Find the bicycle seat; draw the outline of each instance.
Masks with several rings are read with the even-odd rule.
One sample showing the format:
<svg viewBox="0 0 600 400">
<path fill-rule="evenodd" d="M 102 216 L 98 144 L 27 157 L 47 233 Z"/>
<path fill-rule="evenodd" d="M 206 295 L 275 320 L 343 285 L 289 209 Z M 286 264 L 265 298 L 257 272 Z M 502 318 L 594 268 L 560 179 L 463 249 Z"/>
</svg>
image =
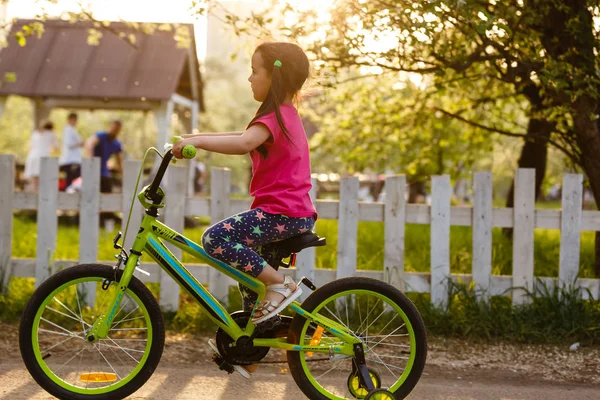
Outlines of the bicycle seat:
<svg viewBox="0 0 600 400">
<path fill-rule="evenodd" d="M 290 253 L 297 253 L 306 248 L 326 245 L 326 238 L 321 238 L 313 232 L 309 231 L 298 235 L 278 242 L 278 247 L 281 249 Z"/>
</svg>

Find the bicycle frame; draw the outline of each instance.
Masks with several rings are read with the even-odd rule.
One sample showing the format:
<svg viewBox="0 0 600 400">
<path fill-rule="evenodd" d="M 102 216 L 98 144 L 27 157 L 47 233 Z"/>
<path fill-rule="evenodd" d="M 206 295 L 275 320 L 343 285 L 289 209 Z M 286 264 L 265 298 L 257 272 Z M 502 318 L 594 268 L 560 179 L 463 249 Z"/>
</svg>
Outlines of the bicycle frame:
<svg viewBox="0 0 600 400">
<path fill-rule="evenodd" d="M 227 333 L 234 341 L 243 336 L 251 336 L 255 327 L 250 318 L 244 329 L 237 324 L 226 310 L 165 246 L 160 239 L 170 243 L 228 276 L 257 293 L 259 302 L 265 298 L 266 286 L 259 280 L 209 256 L 201 246 L 168 227 L 153 216 L 146 213 L 132 247 L 131 253 L 124 268 L 121 279 L 118 284 L 119 288 L 104 314 L 99 317 L 88 334 L 88 340 L 106 337 L 124 294 L 141 256 L 145 250 L 176 282 L 196 300 L 212 321 Z M 320 315 L 314 315 L 304 310 L 298 302 L 294 302 L 288 307 L 296 312 L 321 326 L 328 332 L 341 339 L 342 343 L 325 340 L 319 346 L 306 346 L 287 343 L 286 338 L 268 339 L 254 339 L 254 346 L 277 348 L 292 351 L 305 351 L 342 354 L 354 356 L 353 345 L 361 342 L 358 338 L 347 332 L 347 328 L 341 324 Z"/>
</svg>

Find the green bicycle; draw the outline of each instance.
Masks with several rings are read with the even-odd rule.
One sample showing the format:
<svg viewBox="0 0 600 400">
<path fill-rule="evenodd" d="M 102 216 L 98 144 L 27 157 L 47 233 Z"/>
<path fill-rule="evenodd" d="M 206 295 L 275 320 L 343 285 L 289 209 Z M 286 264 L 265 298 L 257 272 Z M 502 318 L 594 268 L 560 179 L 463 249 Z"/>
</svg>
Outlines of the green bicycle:
<svg viewBox="0 0 600 400">
<path fill-rule="evenodd" d="M 229 313 L 162 243 L 168 242 L 215 268 L 258 294 L 258 302 L 264 298 L 266 290 L 263 282 L 211 257 L 200 246 L 157 220 L 158 210 L 164 206 L 165 193 L 159 186 L 173 157 L 171 150 L 167 148 L 153 182 L 141 190 L 138 196 L 146 211 L 129 253 L 119 243 L 121 232 L 114 240 L 115 248 L 120 249 L 117 265 L 82 264 L 65 269 L 53 275 L 39 286 L 28 303 L 21 320 L 19 336 L 21 354 L 28 371 L 41 387 L 58 398 L 91 400 L 120 399 L 131 395 L 151 377 L 160 360 L 164 346 L 165 332 L 161 311 L 153 294 L 134 274 L 145 251 L 199 303 L 218 327 L 216 342 L 219 352 L 213 358 L 221 370 L 233 373 L 234 366 L 259 363 L 272 348 L 286 350 L 289 368 L 296 383 L 309 399 L 404 399 L 418 382 L 425 364 L 427 348 L 425 328 L 418 311 L 405 295 L 387 283 L 369 278 L 351 277 L 333 281 L 317 289 L 307 278 L 297 280 L 313 291 L 302 304 L 294 302 L 287 308 L 296 314 L 292 317 L 280 317 L 255 326 L 249 312 Z M 281 260 L 311 246 L 323 245 L 325 241 L 311 232 L 279 242 Z M 185 146 L 184 157 L 195 157 L 195 148 Z"/>
</svg>

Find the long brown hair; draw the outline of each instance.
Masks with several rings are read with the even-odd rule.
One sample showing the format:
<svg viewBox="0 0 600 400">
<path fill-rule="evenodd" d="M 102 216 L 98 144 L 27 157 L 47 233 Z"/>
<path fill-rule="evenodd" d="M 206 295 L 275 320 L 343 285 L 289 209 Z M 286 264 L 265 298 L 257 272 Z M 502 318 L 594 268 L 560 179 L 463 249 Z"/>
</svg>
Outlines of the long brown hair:
<svg viewBox="0 0 600 400">
<path fill-rule="evenodd" d="M 308 77 L 309 73 L 309 62 L 307 57 L 303 50 L 296 44 L 284 42 L 268 42 L 260 45 L 255 49 L 255 53 L 259 52 L 261 56 L 266 70 L 271 76 L 271 86 L 267 96 L 258 109 L 254 117 L 248 125 L 249 127 L 258 119 L 270 113 L 275 112 L 278 124 L 287 139 L 290 140 L 290 134 L 284 123 L 281 115 L 280 106 L 285 100 L 287 93 L 295 98 Z M 263 157 L 267 158 L 267 151 L 264 145 L 260 145 L 257 149 Z M 276 61 L 280 61 L 281 66 L 274 66 Z"/>
</svg>

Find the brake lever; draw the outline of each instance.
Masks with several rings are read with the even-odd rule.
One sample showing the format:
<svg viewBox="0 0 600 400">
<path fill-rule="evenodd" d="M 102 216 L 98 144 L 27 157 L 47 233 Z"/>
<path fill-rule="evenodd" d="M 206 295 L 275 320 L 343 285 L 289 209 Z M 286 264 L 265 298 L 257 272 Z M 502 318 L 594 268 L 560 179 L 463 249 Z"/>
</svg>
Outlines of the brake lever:
<svg viewBox="0 0 600 400">
<path fill-rule="evenodd" d="M 166 142 L 163 147 L 165 152 L 165 153 L 172 150 L 175 143 L 183 139 L 179 136 L 174 136 L 171 142 Z M 173 156 L 172 163 L 176 163 L 177 159 L 174 157 Z"/>
<path fill-rule="evenodd" d="M 165 143 L 163 147 L 164 149 L 165 154 L 166 154 L 170 151 L 172 151 L 173 145 L 173 143 L 167 143 L 169 142 Z M 174 165 L 175 164 L 177 160 L 174 156 L 171 161 Z"/>
</svg>

